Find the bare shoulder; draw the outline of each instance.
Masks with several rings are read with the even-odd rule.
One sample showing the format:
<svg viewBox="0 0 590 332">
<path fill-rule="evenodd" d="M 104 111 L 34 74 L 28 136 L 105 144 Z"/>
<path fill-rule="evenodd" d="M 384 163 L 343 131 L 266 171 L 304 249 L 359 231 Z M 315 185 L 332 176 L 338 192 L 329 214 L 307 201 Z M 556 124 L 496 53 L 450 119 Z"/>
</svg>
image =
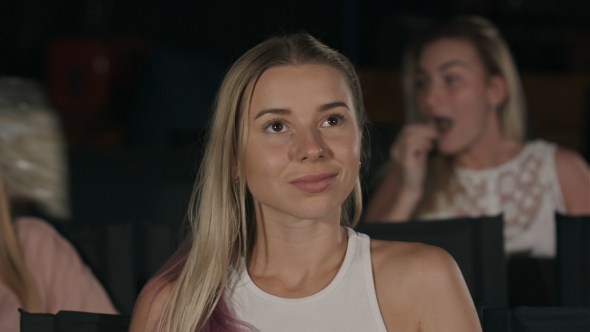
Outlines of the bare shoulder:
<svg viewBox="0 0 590 332">
<path fill-rule="evenodd" d="M 43 220 L 35 217 L 20 217 L 15 219 L 13 223 L 15 231 L 17 236 L 29 239 L 30 238 L 35 241 L 45 237 L 61 237 L 55 229 L 49 224 Z"/>
<path fill-rule="evenodd" d="M 26 260 L 31 260 L 32 265 L 38 268 L 40 264 L 47 267 L 48 262 L 52 267 L 58 261 L 67 265 L 71 265 L 73 261 L 80 261 L 79 257 L 76 251 L 70 242 L 66 239 L 50 224 L 41 219 L 33 217 L 18 217 L 13 223 L 15 233 Z"/>
<path fill-rule="evenodd" d="M 391 267 L 391 265 L 406 264 L 414 265 L 428 263 L 432 260 L 449 262 L 453 261 L 452 257 L 444 250 L 438 247 L 437 247 L 415 242 L 385 241 L 371 239 L 371 254 L 372 252 L 374 262 L 381 264 L 385 267 Z"/>
<path fill-rule="evenodd" d="M 375 285 L 379 305 L 388 330 L 452 331 L 479 331 L 480 327 L 474 305 L 459 268 L 452 257 L 444 249 L 419 243 L 379 241 L 371 240 L 371 251 Z"/>
<path fill-rule="evenodd" d="M 161 319 L 162 314 L 170 296 L 174 284 L 168 281 L 162 279 L 150 281 L 144 288 L 139 296 L 132 314 L 131 324 L 129 330 L 131 332 L 156 331 Z"/>
<path fill-rule="evenodd" d="M 372 240 L 371 243 L 373 269 L 374 273 L 388 279 L 392 278 L 398 280 L 398 282 L 408 282 L 416 285 L 448 282 L 449 280 L 458 278 L 462 281 L 463 279 L 460 271 L 454 260 L 446 251 L 441 248 L 420 243 L 410 242 L 384 241 Z"/>
<path fill-rule="evenodd" d="M 576 152 L 570 149 L 560 147 L 555 151 L 556 164 L 558 171 L 561 169 L 567 171 L 584 171 L 587 173 L 589 172 L 589 168 L 587 164 L 581 156 Z"/>
<path fill-rule="evenodd" d="M 556 170 L 563 197 L 565 201 L 567 212 L 569 214 L 590 214 L 590 170 L 587 164 L 579 154 L 571 150 L 563 148 L 557 148 L 555 156 Z"/>
</svg>

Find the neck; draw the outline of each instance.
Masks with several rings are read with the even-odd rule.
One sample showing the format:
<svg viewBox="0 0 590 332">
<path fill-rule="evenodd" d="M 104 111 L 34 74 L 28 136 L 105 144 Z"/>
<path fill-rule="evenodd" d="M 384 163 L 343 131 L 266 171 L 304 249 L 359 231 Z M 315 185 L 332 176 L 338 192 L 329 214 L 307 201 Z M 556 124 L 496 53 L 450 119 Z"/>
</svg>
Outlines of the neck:
<svg viewBox="0 0 590 332">
<path fill-rule="evenodd" d="M 476 141 L 476 142 L 463 151 L 459 153 L 454 157 L 455 163 L 461 167 L 476 170 L 484 169 L 498 166 L 508 161 L 519 153 L 524 145 L 520 142 L 509 141 L 503 137 L 497 114 L 493 113 L 490 117 L 490 121 L 486 129 Z"/>
<path fill-rule="evenodd" d="M 347 247 L 347 237 L 346 230 L 339 225 L 340 215 L 339 210 L 332 215 L 322 220 L 303 220 L 278 214 L 273 211 L 262 211 L 258 206 L 256 210 L 257 220 L 257 229 L 256 240 L 248 266 L 248 270 L 252 280 L 262 288 L 278 295 L 291 296 L 281 291 L 286 288 L 300 290 L 304 293 L 309 289 L 308 285 L 312 284 L 312 293 L 324 287 L 326 282 L 319 282 L 323 285 L 316 285 L 316 281 L 325 280 L 329 283 L 340 267 L 344 258 Z"/>
</svg>

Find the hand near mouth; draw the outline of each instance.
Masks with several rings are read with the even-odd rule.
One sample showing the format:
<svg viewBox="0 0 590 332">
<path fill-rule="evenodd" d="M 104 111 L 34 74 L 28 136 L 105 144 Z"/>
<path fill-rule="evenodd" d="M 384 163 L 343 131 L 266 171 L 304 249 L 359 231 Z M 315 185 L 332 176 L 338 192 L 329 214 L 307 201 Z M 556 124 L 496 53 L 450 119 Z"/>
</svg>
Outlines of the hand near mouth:
<svg viewBox="0 0 590 332">
<path fill-rule="evenodd" d="M 404 191 L 421 192 L 425 178 L 427 161 L 429 152 L 433 150 L 439 135 L 435 122 L 431 122 L 426 124 L 418 124 L 406 125 L 399 134 L 390 151 L 390 156 L 397 171 L 401 187 Z"/>
</svg>

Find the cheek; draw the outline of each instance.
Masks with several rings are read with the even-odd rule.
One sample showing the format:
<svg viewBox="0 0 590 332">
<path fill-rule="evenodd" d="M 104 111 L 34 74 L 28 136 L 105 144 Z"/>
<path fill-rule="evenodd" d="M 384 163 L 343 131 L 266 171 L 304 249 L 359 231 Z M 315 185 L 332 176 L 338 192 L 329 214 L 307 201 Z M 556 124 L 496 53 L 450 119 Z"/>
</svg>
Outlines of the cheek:
<svg viewBox="0 0 590 332">
<path fill-rule="evenodd" d="M 455 99 L 457 102 L 456 109 L 455 107 L 457 117 L 460 119 L 473 130 L 481 130 L 480 126 L 487 116 L 488 109 L 487 108 L 487 103 L 484 95 L 479 91 L 469 91 L 467 90 L 457 95 Z"/>
<path fill-rule="evenodd" d="M 430 115 L 428 111 L 428 108 L 426 104 L 424 96 L 420 93 L 418 93 L 416 97 L 416 106 L 418 111 L 423 119 L 428 119 Z"/>
<path fill-rule="evenodd" d="M 331 145 L 334 156 L 335 159 L 340 160 L 341 163 L 346 165 L 351 169 L 352 173 L 358 172 L 361 150 L 361 144 L 359 135 L 351 134 L 338 138 L 340 139 L 334 139 Z"/>
<path fill-rule="evenodd" d="M 257 148 L 247 149 L 246 154 L 246 173 L 247 177 L 262 177 L 277 174 L 280 170 L 285 158 L 284 155 L 285 154 L 284 149 L 275 148 L 258 145 Z"/>
<path fill-rule="evenodd" d="M 273 176 L 273 171 L 272 162 L 262 156 L 264 155 L 260 153 L 251 153 L 247 154 L 245 171 L 246 175 L 246 186 L 254 199 L 257 201 L 264 200 L 272 184 L 270 180 Z"/>
</svg>

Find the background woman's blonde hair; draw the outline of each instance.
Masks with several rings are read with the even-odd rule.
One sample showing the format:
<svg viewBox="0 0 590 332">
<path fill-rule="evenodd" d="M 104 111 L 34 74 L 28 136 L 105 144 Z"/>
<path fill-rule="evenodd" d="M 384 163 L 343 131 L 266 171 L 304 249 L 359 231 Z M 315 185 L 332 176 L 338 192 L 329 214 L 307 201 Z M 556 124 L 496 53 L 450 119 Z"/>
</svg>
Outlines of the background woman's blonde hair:
<svg viewBox="0 0 590 332">
<path fill-rule="evenodd" d="M 497 106 L 498 117 L 503 135 L 506 139 L 519 142 L 524 141 L 526 104 L 519 76 L 508 47 L 498 29 L 489 21 L 483 18 L 475 16 L 459 16 L 435 25 L 418 34 L 406 49 L 402 62 L 402 84 L 404 91 L 404 97 L 407 122 L 412 123 L 424 122 L 417 108 L 416 78 L 418 62 L 425 47 L 433 42 L 447 38 L 456 38 L 466 40 L 475 48 L 486 71 L 489 76 L 499 75 L 505 80 L 507 88 L 507 96 L 503 103 Z M 460 190 L 453 175 L 452 158 L 435 153 L 429 160 L 427 175 L 425 183 L 425 194 L 415 213 L 415 217 L 441 208 L 450 203 L 448 200 L 454 190 Z"/>
<path fill-rule="evenodd" d="M 9 201 L 7 196 L 3 179 L 2 170 L 0 166 L 0 281 L 6 285 L 16 296 L 19 301 L 22 308 L 30 312 L 35 312 L 40 310 L 38 294 L 32 278 L 26 267 L 12 223 L 9 206 Z"/>
<path fill-rule="evenodd" d="M 254 243 L 255 224 L 251 199 L 244 176 L 245 147 L 248 135 L 248 110 L 254 87 L 259 77 L 267 70 L 272 67 L 311 64 L 325 65 L 335 68 L 342 74 L 350 89 L 359 126 L 364 129 L 366 120 L 359 81 L 353 66 L 344 56 L 328 47 L 306 33 L 301 33 L 290 36 L 271 38 L 248 51 L 231 66 L 223 81 L 216 99 L 214 112 L 208 135 L 208 140 L 195 185 L 188 214 L 191 231 L 188 239 L 155 280 L 163 280 L 173 285 L 158 327 L 158 331 L 182 331 L 209 330 L 215 325 L 227 330 L 238 330 L 240 324 L 231 318 L 223 295 L 231 275 L 246 267 L 239 262 L 246 262 Z M 361 188 L 358 176 L 356 185 L 342 206 L 341 225 L 352 226 L 359 220 L 361 212 Z"/>
<path fill-rule="evenodd" d="M 46 216 L 59 221 L 67 220 L 71 217 L 68 190 L 68 176 L 65 141 L 61 131 L 59 118 L 53 110 L 49 107 L 40 84 L 33 81 L 13 78 L 0 78 L 0 165 L 4 172 L 5 189 L 11 198 L 23 199 L 34 204 Z"/>
</svg>

